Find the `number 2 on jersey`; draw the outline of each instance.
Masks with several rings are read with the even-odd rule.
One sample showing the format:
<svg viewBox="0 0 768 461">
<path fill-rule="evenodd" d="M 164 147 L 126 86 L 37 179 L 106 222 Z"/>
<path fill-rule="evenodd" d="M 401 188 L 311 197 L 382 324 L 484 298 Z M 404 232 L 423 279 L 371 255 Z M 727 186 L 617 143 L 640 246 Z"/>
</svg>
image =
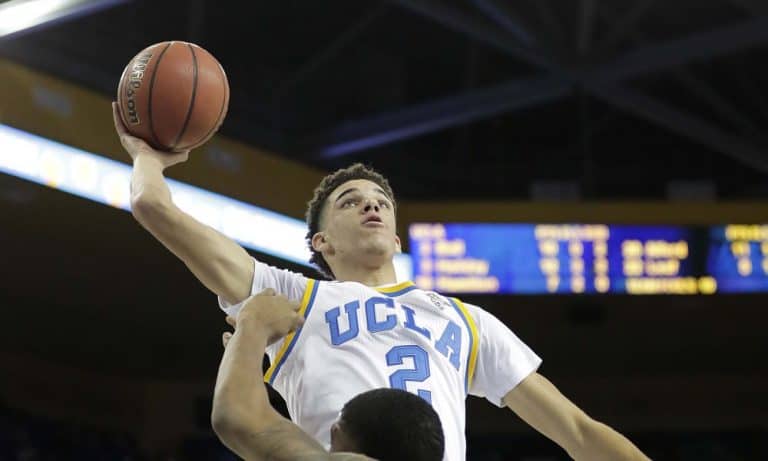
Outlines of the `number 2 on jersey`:
<svg viewBox="0 0 768 461">
<path fill-rule="evenodd" d="M 430 377 L 429 358 L 427 352 L 417 345 L 394 346 L 386 355 L 387 365 L 389 366 L 402 365 L 405 358 L 411 358 L 413 361 L 413 369 L 401 369 L 396 371 L 389 376 L 390 387 L 407 391 L 406 382 L 422 382 Z M 417 389 L 417 395 L 431 404 L 431 392 L 423 389 Z"/>
</svg>

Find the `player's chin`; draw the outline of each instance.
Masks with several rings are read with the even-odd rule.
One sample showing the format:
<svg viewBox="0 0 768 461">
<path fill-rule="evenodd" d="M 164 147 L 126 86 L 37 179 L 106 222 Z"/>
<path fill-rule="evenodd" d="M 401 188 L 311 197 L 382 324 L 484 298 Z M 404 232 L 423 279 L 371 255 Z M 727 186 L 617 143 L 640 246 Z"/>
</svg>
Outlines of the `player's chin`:
<svg viewBox="0 0 768 461">
<path fill-rule="evenodd" d="M 380 229 L 374 228 L 370 229 L 365 229 L 359 239 L 367 245 L 387 247 L 394 247 L 395 236 L 391 232 L 386 229 Z"/>
<path fill-rule="evenodd" d="M 381 238 L 383 239 L 373 239 L 369 240 L 365 246 L 366 248 L 366 253 L 370 255 L 376 255 L 384 259 L 391 259 L 394 255 L 396 251 L 395 247 L 390 240 Z"/>
</svg>

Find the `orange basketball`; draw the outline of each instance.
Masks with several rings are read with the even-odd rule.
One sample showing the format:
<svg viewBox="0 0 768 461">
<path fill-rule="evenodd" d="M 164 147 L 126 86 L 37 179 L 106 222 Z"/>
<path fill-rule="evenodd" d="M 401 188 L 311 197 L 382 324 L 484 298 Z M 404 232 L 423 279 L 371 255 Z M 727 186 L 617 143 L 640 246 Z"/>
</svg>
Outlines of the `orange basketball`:
<svg viewBox="0 0 768 461">
<path fill-rule="evenodd" d="M 118 104 L 122 120 L 131 134 L 144 140 L 159 150 L 178 152 L 199 147 L 213 136 L 225 118 L 229 100 L 229 86 L 224 70 L 218 61 L 206 50 L 196 45 L 180 41 L 169 41 L 149 46 L 132 59 L 123 72 L 118 87 Z"/>
</svg>

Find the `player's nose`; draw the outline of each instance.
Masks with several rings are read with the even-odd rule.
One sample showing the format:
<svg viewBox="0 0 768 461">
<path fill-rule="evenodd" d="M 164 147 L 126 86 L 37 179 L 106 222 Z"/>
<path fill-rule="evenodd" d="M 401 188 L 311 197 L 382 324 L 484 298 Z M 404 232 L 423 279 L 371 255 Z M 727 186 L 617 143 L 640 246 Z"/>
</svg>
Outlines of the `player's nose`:
<svg viewBox="0 0 768 461">
<path fill-rule="evenodd" d="M 374 199 L 366 199 L 365 204 L 363 208 L 363 213 L 367 213 L 371 211 L 375 211 L 377 214 L 380 210 L 380 208 L 378 202 Z"/>
</svg>

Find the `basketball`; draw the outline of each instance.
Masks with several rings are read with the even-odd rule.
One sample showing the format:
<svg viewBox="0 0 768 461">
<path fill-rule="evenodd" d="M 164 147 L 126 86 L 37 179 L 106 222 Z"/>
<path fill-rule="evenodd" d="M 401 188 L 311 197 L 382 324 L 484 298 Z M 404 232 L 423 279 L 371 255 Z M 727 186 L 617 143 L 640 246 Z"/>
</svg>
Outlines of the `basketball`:
<svg viewBox="0 0 768 461">
<path fill-rule="evenodd" d="M 133 135 L 142 139 L 158 150 L 180 152 L 198 147 L 210 139 L 216 132 L 225 118 L 229 100 L 229 87 L 225 72 L 217 59 L 204 49 L 194 44 L 181 41 L 169 41 L 151 45 L 136 55 L 125 68 L 120 79 L 117 98 L 120 115 L 128 131 Z"/>
</svg>

